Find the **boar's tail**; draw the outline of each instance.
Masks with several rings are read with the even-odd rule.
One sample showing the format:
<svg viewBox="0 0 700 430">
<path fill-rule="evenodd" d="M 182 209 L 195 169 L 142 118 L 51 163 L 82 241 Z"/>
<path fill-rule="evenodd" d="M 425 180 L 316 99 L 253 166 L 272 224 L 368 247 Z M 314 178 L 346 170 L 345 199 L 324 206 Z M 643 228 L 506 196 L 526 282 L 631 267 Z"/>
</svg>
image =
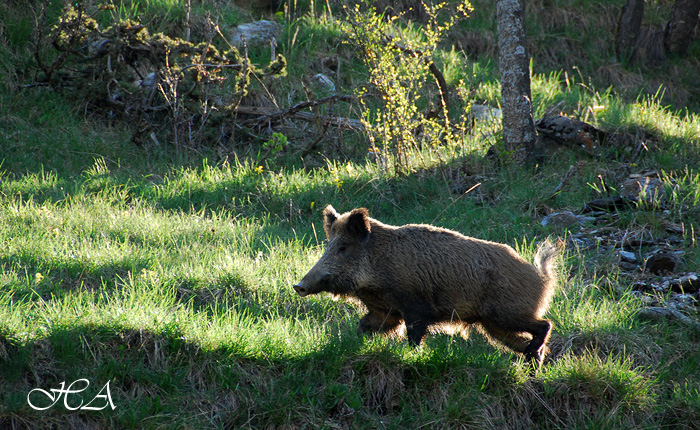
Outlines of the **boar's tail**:
<svg viewBox="0 0 700 430">
<path fill-rule="evenodd" d="M 555 270 L 558 259 L 562 251 L 563 243 L 559 242 L 555 245 L 551 240 L 547 239 L 538 246 L 534 259 L 534 265 L 546 280 L 548 285 L 549 289 L 554 289 L 556 282 L 556 274 Z"/>
</svg>

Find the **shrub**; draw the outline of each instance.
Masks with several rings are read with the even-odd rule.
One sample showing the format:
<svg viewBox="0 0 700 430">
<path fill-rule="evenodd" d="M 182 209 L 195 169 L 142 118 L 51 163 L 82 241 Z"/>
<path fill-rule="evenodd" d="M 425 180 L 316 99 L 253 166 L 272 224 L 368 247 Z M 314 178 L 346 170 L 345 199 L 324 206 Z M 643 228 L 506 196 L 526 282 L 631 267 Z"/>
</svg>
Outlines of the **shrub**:
<svg viewBox="0 0 700 430">
<path fill-rule="evenodd" d="M 361 48 L 363 60 L 369 71 L 370 90 L 365 87 L 358 90 L 360 96 L 375 94 L 380 98 L 380 106 L 371 106 L 365 97 L 360 97 L 364 112 L 364 121 L 369 134 L 372 151 L 387 174 L 389 166 L 385 159 L 379 157 L 383 153 L 392 156 L 394 174 L 404 174 L 413 169 L 411 155 L 416 156 L 421 164 L 426 164 L 422 149 L 427 147 L 442 161 L 439 142 L 451 140 L 453 131 L 449 116 L 447 86 L 441 72 L 433 60 L 433 56 L 442 37 L 460 18 L 465 18 L 472 9 L 469 3 L 465 1 L 456 7 L 457 11 L 441 22 L 441 12 L 446 6 L 446 2 L 432 6 L 424 3 L 428 23 L 414 28 L 410 24 L 402 29 L 396 22 L 400 16 L 388 16 L 366 2 L 357 5 L 352 9 L 346 7 L 347 19 L 347 30 L 351 40 Z M 439 95 L 437 104 L 428 100 L 430 93 L 428 89 L 431 79 L 435 81 Z"/>
</svg>

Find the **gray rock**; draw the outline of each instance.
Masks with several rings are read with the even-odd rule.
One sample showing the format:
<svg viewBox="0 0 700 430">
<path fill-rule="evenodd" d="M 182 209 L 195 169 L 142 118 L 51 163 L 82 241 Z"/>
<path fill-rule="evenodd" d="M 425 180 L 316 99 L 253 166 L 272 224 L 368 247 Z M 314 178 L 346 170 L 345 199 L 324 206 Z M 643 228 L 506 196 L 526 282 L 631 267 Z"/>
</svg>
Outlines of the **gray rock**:
<svg viewBox="0 0 700 430">
<path fill-rule="evenodd" d="M 474 116 L 477 121 L 493 121 L 502 118 L 502 113 L 500 109 L 490 107 L 490 106 L 478 104 L 472 104 L 471 108 L 471 112 Z"/>
<path fill-rule="evenodd" d="M 653 255 L 647 259 L 645 267 L 650 272 L 654 274 L 661 274 L 667 272 L 672 272 L 675 268 L 678 262 L 678 257 L 673 254 L 664 252 Z"/>
<path fill-rule="evenodd" d="M 319 73 L 314 75 L 311 80 L 315 88 L 322 92 L 328 93 L 332 93 L 336 91 L 335 85 L 331 78 L 324 74 Z"/>
<path fill-rule="evenodd" d="M 631 263 L 637 262 L 636 261 L 636 257 L 634 253 L 629 251 L 619 250 L 618 253 L 621 259 L 626 262 Z"/>
<path fill-rule="evenodd" d="M 628 179 L 620 185 L 620 193 L 622 197 L 630 201 L 641 201 L 656 204 L 660 204 L 665 203 L 666 199 L 665 191 L 662 182 L 658 178 L 648 177 Z"/>
<path fill-rule="evenodd" d="M 624 261 L 620 261 L 618 264 L 621 269 L 631 272 L 634 272 L 639 270 L 639 266 L 636 264 Z"/>
<path fill-rule="evenodd" d="M 672 280 L 669 284 L 672 291 L 685 294 L 690 294 L 698 292 L 700 289 L 700 279 L 697 274 L 691 273 L 676 279 Z"/>
<path fill-rule="evenodd" d="M 554 213 L 544 217 L 541 222 L 541 226 L 546 226 L 550 225 L 558 227 L 568 228 L 583 224 L 583 223 L 595 220 L 595 218 L 583 216 L 584 215 L 576 215 L 569 211 L 564 211 L 562 212 Z"/>
<path fill-rule="evenodd" d="M 253 22 L 239 25 L 239 26 L 230 30 L 229 35 L 231 42 L 234 46 L 242 46 L 244 39 L 247 46 L 268 44 L 278 39 L 282 29 L 281 25 L 273 21 L 263 20 Z"/>
</svg>

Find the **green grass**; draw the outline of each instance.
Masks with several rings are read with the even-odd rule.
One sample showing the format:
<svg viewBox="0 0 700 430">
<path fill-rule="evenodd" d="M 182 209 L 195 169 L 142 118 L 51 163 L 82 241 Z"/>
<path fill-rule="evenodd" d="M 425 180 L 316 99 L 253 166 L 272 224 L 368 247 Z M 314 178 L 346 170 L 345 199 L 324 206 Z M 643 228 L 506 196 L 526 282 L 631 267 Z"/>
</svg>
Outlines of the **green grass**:
<svg viewBox="0 0 700 430">
<path fill-rule="evenodd" d="M 325 246 L 320 214 L 327 203 L 342 211 L 365 205 L 376 218 L 392 224 L 431 223 L 511 245 L 530 260 L 539 241 L 548 236 L 570 237 L 575 233 L 538 224 L 544 213 L 578 209 L 605 188 L 612 189 L 628 175 L 647 168 L 660 171 L 669 199 L 665 214 L 650 206 L 606 218 L 587 231 L 648 231 L 656 237 L 667 238 L 666 223 L 683 224 L 681 271 L 694 271 L 700 264 L 698 244 L 700 187 L 700 133 L 697 114 L 667 105 L 660 93 L 628 97 L 614 88 L 597 89 L 581 76 L 554 67 L 533 76 L 533 100 L 537 117 L 554 108 L 582 118 L 602 128 L 641 136 L 650 148 L 634 159 L 625 148 L 608 148 L 603 159 L 565 150 L 536 168 L 499 164 L 483 156 L 494 140 L 492 125 L 481 128 L 444 151 L 444 163 L 434 159 L 403 177 L 386 175 L 368 152 L 362 136 L 330 136 L 320 151 L 300 161 L 299 154 L 311 139 L 308 130 L 284 130 L 290 144 L 278 154 L 261 159 L 253 141 L 226 148 L 139 147 L 130 142 L 127 127 L 88 116 L 83 108 L 44 88 L 16 89 L 32 79 L 21 69 L 29 63 L 27 16 L 20 14 L 5 27 L 14 35 L 2 42 L 0 109 L 0 428 L 615 428 L 695 428 L 700 417 L 699 332 L 677 320 L 648 321 L 638 315 L 644 301 L 631 291 L 633 280 L 618 271 L 612 250 L 570 248 L 560 269 L 561 284 L 548 315 L 555 323 L 550 355 L 542 369 L 531 374 L 520 356 L 493 347 L 475 332 L 468 340 L 441 334 L 428 337 L 420 349 L 411 349 L 403 338 L 363 337 L 355 333 L 361 310 L 355 304 L 323 295 L 300 299 L 292 288 L 320 256 Z M 299 85 L 306 66 L 338 48 L 344 62 L 338 77 L 339 87 L 351 92 L 361 79 L 362 66 L 352 47 L 340 43 L 341 27 L 316 4 L 317 13 L 289 19 L 279 50 L 292 59 L 289 82 L 267 83 L 280 100 Z M 499 104 L 492 58 L 466 59 L 449 46 L 438 57 L 452 88 L 462 79 L 478 103 Z M 108 381 L 116 410 L 68 411 L 61 402 L 46 411 L 33 411 L 26 399 L 34 388 L 48 390 L 81 379 L 91 381 L 81 398 L 87 404 Z M 177 2 L 140 2 L 140 12 L 163 11 L 158 26 L 183 18 Z M 560 194 L 550 197 L 570 165 L 580 167 Z M 591 14 L 589 2 L 564 2 Z M 472 27 L 485 29 L 490 23 L 475 15 Z M 477 181 L 482 185 L 466 195 L 461 194 Z M 238 17 L 238 12 L 226 9 L 220 12 Z"/>
</svg>

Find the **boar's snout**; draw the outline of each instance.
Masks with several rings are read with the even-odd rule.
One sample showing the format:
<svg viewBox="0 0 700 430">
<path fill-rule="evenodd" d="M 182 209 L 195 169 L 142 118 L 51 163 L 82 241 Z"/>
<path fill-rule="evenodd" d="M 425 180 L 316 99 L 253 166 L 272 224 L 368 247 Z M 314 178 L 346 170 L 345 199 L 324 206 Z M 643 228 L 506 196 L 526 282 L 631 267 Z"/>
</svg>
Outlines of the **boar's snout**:
<svg viewBox="0 0 700 430">
<path fill-rule="evenodd" d="M 308 274 L 297 284 L 293 286 L 294 290 L 302 297 L 309 295 L 318 293 L 322 291 L 327 291 L 328 287 L 332 278 L 331 274 L 326 273 L 318 277 L 313 271 Z"/>
<path fill-rule="evenodd" d="M 301 284 L 294 285 L 293 287 L 296 292 L 302 297 L 306 296 L 308 293 L 307 288 L 300 283 Z"/>
</svg>

